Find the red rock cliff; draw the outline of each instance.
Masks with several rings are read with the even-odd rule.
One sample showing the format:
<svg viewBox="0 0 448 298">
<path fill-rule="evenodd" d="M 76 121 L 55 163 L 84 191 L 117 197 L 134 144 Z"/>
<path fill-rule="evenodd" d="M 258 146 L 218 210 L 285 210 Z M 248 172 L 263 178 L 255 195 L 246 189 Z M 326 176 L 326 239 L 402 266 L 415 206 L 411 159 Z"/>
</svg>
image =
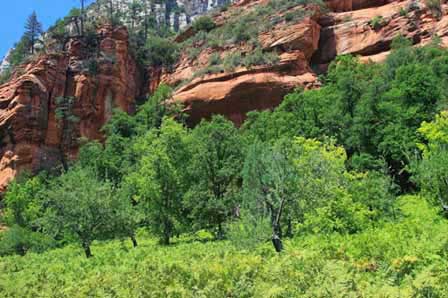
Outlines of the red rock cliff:
<svg viewBox="0 0 448 298">
<path fill-rule="evenodd" d="M 152 68 L 149 72 L 150 81 L 146 85 L 149 90 L 154 90 L 161 82 L 175 86 L 183 81 L 183 86 L 176 89 L 172 99 L 184 103 L 193 124 L 214 114 L 223 114 L 238 124 L 242 123 L 247 112 L 256 109 L 270 109 L 278 105 L 286 94 L 297 87 L 312 88 L 319 86 L 316 71 L 324 70 L 337 55 L 352 54 L 360 56 L 362 60 L 382 61 L 388 54 L 392 40 L 400 34 L 410 38 L 416 46 L 428 43 L 434 35 L 439 35 L 443 45 L 448 45 L 448 7 L 444 3 L 437 14 L 425 7 L 422 1 L 362 0 L 327 0 L 330 11 L 325 12 L 313 5 L 306 6 L 307 16 L 295 22 L 279 22 L 268 32 L 261 33 L 257 39 L 263 51 L 268 52 L 276 51 L 279 55 L 279 63 L 249 67 L 242 66 L 212 74 L 205 74 L 192 79 L 193 74 L 207 65 L 212 54 L 218 55 L 222 58 L 230 53 L 239 52 L 243 55 L 249 54 L 252 49 L 243 43 L 231 46 L 202 48 L 192 59 L 184 50 L 179 61 L 170 72 Z M 83 53 L 81 40 L 72 40 L 64 53 L 43 55 L 16 73 L 10 82 L 0 87 L 0 193 L 9 180 L 23 169 L 36 170 L 62 164 L 76 155 L 80 137 L 102 139 L 100 129 L 110 116 L 114 106 L 131 113 L 134 108 L 134 98 L 138 95 L 144 75 L 139 73 L 136 65 L 128 50 L 128 34 L 124 28 L 113 29 L 106 27 L 99 31 L 99 56 L 93 61 L 96 66 L 96 75 L 86 70 L 86 65 L 92 62 Z M 236 9 L 246 13 L 260 5 L 266 5 L 267 0 L 241 0 L 235 7 L 214 16 L 216 25 L 221 27 Z M 57 111 L 62 97 L 66 99 L 73 98 L 71 111 L 78 121 L 57 118 Z M 192 37 L 194 32 L 190 29 L 176 38 L 178 43 Z M 378 26 L 371 26 L 374 18 L 380 21 Z"/>
<path fill-rule="evenodd" d="M 70 41 L 64 53 L 42 55 L 16 73 L 11 81 L 0 87 L 0 192 L 2 192 L 9 181 L 20 171 L 25 170 L 35 171 L 61 165 L 76 156 L 79 144 L 79 138 L 102 139 L 100 129 L 111 115 L 113 107 L 130 112 L 134 111 L 134 102 L 140 87 L 140 76 L 135 63 L 128 50 L 128 34 L 125 28 L 104 27 L 98 31 L 99 46 L 99 55 L 94 58 L 86 59 L 82 41 L 74 39 Z M 58 116 L 57 111 L 69 107 L 73 117 L 68 119 Z M 94 65 L 95 73 L 86 69 L 89 63 Z"/>
<path fill-rule="evenodd" d="M 447 5 L 443 3 L 439 16 L 425 6 L 423 1 L 383 0 L 327 0 L 330 12 L 323 12 L 312 4 L 304 8 L 310 12 L 309 17 L 294 23 L 280 22 L 273 29 L 257 37 L 264 51 L 276 50 L 280 55 L 280 62 L 276 65 L 259 66 L 251 68 L 239 67 L 231 71 L 222 71 L 216 74 L 206 74 L 189 81 L 195 72 L 206 65 L 210 55 L 218 53 L 221 58 L 230 52 L 239 51 L 244 53 L 247 49 L 246 45 L 240 44 L 230 47 L 202 49 L 194 59 L 188 58 L 187 53 L 183 53 L 181 60 L 170 73 L 158 74 L 156 78 L 157 83 L 162 82 L 174 86 L 181 82 L 188 82 L 177 89 L 173 97 L 177 101 L 184 103 L 191 116 L 190 119 L 193 124 L 205 117 L 209 117 L 214 114 L 223 114 L 240 125 L 248 111 L 259 109 L 269 109 L 278 105 L 286 94 L 297 87 L 310 88 L 319 86 L 316 72 L 325 71 L 329 63 L 338 55 L 351 54 L 360 56 L 362 60 L 382 61 L 388 54 L 393 39 L 398 35 L 402 35 L 412 40 L 416 44 L 427 44 L 435 34 L 442 38 L 442 44 L 448 44 L 448 24 Z M 259 5 L 265 5 L 269 1 L 260 0 L 240 1 L 236 8 L 248 11 Z M 215 16 L 215 22 L 219 27 L 231 12 L 224 12 Z M 190 29 L 177 38 L 181 42 L 195 34 Z M 380 26 L 371 26 L 374 19 L 378 20 Z"/>
</svg>

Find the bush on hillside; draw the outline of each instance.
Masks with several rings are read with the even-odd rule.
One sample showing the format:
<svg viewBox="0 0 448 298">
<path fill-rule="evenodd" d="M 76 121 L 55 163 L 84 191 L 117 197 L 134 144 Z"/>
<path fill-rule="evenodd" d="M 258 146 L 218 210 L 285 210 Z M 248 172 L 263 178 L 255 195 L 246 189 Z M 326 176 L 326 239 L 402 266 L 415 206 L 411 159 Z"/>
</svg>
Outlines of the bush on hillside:
<svg viewBox="0 0 448 298">
<path fill-rule="evenodd" d="M 210 16 L 201 16 L 194 20 L 192 26 L 195 32 L 203 31 L 208 32 L 212 30 L 216 27 L 216 25 L 213 20 Z"/>
</svg>

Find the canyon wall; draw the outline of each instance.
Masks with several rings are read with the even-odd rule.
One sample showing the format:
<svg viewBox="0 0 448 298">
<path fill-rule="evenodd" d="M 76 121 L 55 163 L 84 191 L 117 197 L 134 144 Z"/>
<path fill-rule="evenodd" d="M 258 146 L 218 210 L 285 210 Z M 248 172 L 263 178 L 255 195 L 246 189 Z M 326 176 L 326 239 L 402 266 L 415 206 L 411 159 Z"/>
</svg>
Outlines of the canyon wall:
<svg viewBox="0 0 448 298">
<path fill-rule="evenodd" d="M 148 69 L 146 74 L 140 72 L 128 48 L 128 34 L 125 28 L 104 27 L 98 30 L 99 46 L 98 52 L 93 58 L 86 55 L 82 41 L 78 39 L 71 39 L 64 51 L 42 55 L 16 70 L 11 80 L 0 87 L 0 193 L 4 190 L 8 182 L 18 173 L 26 169 L 33 171 L 61 166 L 76 156 L 81 138 L 102 139 L 101 128 L 111 115 L 115 107 L 133 114 L 135 107 L 135 98 L 155 90 L 159 84 L 163 83 L 176 87 L 172 100 L 182 102 L 190 115 L 190 123 L 194 124 L 215 114 L 223 114 L 239 126 L 244 121 L 247 112 L 254 110 L 272 109 L 279 104 L 287 93 L 298 87 L 306 89 L 319 87 L 318 74 L 325 71 L 329 63 L 339 55 L 352 54 L 360 56 L 360 60 L 378 62 L 383 61 L 389 52 L 392 40 L 398 35 L 406 36 L 417 46 L 429 43 L 436 34 L 444 45 L 448 45 L 448 20 L 447 5 L 443 4 L 438 12 L 431 11 L 420 1 L 387 1 L 353 0 L 341 1 L 331 0 L 326 2 L 331 10 L 327 11 L 315 5 L 300 6 L 308 13 L 297 22 L 277 22 L 271 30 L 260 33 L 257 39 L 262 52 L 278 52 L 278 62 L 250 67 L 238 66 L 233 69 L 193 76 L 202 68 L 206 67 L 212 54 L 224 57 L 230 53 L 240 52 L 243 56 L 250 54 L 251 49 L 245 42 L 219 47 L 202 47 L 192 58 L 186 51 L 182 52 L 179 62 L 168 71 L 160 68 Z M 213 17 L 217 27 L 221 26 L 238 11 L 249 11 L 261 5 L 266 5 L 267 0 L 243 0 L 228 9 L 215 13 Z M 195 34 L 190 28 L 176 38 L 178 42 L 187 40 Z"/>
<path fill-rule="evenodd" d="M 125 28 L 102 27 L 98 32 L 99 39 L 99 54 L 94 61 L 85 59 L 84 45 L 80 40 L 74 39 L 70 41 L 65 52 L 42 55 L 32 62 L 17 70 L 10 81 L 0 87 L 0 193 L 4 190 L 8 182 L 19 172 L 25 170 L 36 171 L 65 165 L 67 161 L 76 157 L 80 138 L 95 139 L 102 139 L 100 129 L 112 115 L 112 109 L 117 108 L 132 113 L 135 107 L 135 98 L 139 95 L 140 77 L 136 64 L 128 50 L 128 34 Z M 87 65 L 94 63 L 96 67 L 94 75 Z"/>
</svg>

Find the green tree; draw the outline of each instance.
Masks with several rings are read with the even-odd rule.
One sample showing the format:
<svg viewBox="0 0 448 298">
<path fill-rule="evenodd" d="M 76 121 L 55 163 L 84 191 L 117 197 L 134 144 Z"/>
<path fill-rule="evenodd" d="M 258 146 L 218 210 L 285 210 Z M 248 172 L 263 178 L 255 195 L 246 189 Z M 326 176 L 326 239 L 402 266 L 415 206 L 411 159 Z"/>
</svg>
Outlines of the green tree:
<svg viewBox="0 0 448 298">
<path fill-rule="evenodd" d="M 157 67 L 164 67 L 169 68 L 173 66 L 177 62 L 179 55 L 179 47 L 177 44 L 166 38 L 161 37 L 154 35 L 156 36 L 150 36 L 147 41 L 145 46 L 146 56 L 146 64 Z"/>
<path fill-rule="evenodd" d="M 17 225 L 26 228 L 37 230 L 39 226 L 38 224 L 38 220 L 42 215 L 43 211 L 42 198 L 42 192 L 45 186 L 43 180 L 40 176 L 37 176 L 32 178 L 21 178 L 25 181 L 19 182 L 16 180 L 9 184 L 8 189 L 4 198 L 5 207 L 4 214 L 4 219 L 8 225 Z"/>
<path fill-rule="evenodd" d="M 26 22 L 25 29 L 25 33 L 24 35 L 27 39 L 29 43 L 29 48 L 31 52 L 31 54 L 34 54 L 35 49 L 35 45 L 38 40 L 38 39 L 43 32 L 42 25 L 37 19 L 37 15 L 35 11 L 33 11 L 33 12 L 28 18 Z"/>
<path fill-rule="evenodd" d="M 44 198 L 43 193 L 46 186 L 45 185 L 43 176 L 37 176 L 30 178 L 26 176 L 22 176 L 10 183 L 4 198 L 4 202 L 5 206 L 2 221 L 9 227 L 4 233 L 3 237 L 0 242 L 0 255 L 5 255 L 14 254 L 25 255 L 28 251 L 41 252 L 50 248 L 56 246 L 56 242 L 51 238 L 42 233 L 42 228 L 41 219 L 45 211 Z"/>
<path fill-rule="evenodd" d="M 166 245 L 170 244 L 170 239 L 182 229 L 182 222 L 184 218 L 182 197 L 185 190 L 185 169 L 189 159 L 189 155 L 187 151 L 187 131 L 181 125 L 170 119 L 166 118 L 162 123 L 160 129 L 153 129 L 144 137 L 140 139 L 135 145 L 135 150 L 140 156 L 136 170 L 127 176 L 125 181 L 129 185 L 135 185 L 135 193 L 133 199 L 138 204 L 142 211 L 145 223 L 152 232 L 160 238 L 160 243 Z"/>
<path fill-rule="evenodd" d="M 289 208 L 291 203 L 294 199 L 294 194 L 298 191 L 297 187 L 299 178 L 298 174 L 293 164 L 288 155 L 286 146 L 279 145 L 272 147 L 268 145 L 260 143 L 255 143 L 249 148 L 244 165 L 243 174 L 243 186 L 244 206 L 250 210 L 253 214 L 262 214 L 269 217 L 272 230 L 272 242 L 276 251 L 280 252 L 283 250 L 281 221 L 286 209 Z"/>
<path fill-rule="evenodd" d="M 239 181 L 241 169 L 243 162 L 242 142 L 237 129 L 233 123 L 220 116 L 214 116 L 211 121 L 203 121 L 192 131 L 192 155 L 190 161 L 188 170 L 189 174 L 190 187 L 185 196 L 186 204 L 191 213 L 191 217 L 193 224 L 199 228 L 205 228 L 215 230 L 217 238 L 222 238 L 224 233 L 223 225 L 231 216 L 234 211 L 238 206 L 238 199 Z"/>
<path fill-rule="evenodd" d="M 426 144 L 418 144 L 423 153 L 422 159 L 414 161 L 412 165 L 415 180 L 429 198 L 433 198 L 440 205 L 446 216 L 448 216 L 448 131 L 448 112 L 445 111 L 436 116 L 433 122 L 423 122 L 419 131 L 425 138 Z"/>
<path fill-rule="evenodd" d="M 123 204 L 129 201 L 123 201 L 121 197 L 116 195 L 116 191 L 111 183 L 99 181 L 95 175 L 88 170 L 77 167 L 73 167 L 68 171 L 52 181 L 45 193 L 47 209 L 43 219 L 44 228 L 49 235 L 62 235 L 66 238 L 74 238 L 81 244 L 87 258 L 93 257 L 90 247 L 93 241 L 97 240 L 114 238 L 118 219 L 120 224 L 124 224 L 121 215 L 117 217 L 117 212 L 124 212 Z"/>
<path fill-rule="evenodd" d="M 149 98 L 147 102 L 146 102 L 140 107 L 136 116 L 136 120 L 138 124 L 138 128 L 142 134 L 153 128 L 160 128 L 160 126 L 164 117 L 170 115 L 170 105 L 166 101 L 170 99 L 172 94 L 172 90 L 169 86 L 162 84 L 156 90 Z"/>
</svg>

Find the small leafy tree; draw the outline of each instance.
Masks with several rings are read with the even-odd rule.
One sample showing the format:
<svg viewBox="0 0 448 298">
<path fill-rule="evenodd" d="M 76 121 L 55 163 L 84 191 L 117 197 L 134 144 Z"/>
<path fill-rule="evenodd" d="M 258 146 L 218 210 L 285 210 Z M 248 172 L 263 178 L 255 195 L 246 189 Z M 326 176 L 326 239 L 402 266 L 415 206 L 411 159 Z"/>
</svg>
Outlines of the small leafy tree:
<svg viewBox="0 0 448 298">
<path fill-rule="evenodd" d="M 81 244 L 87 258 L 93 257 L 90 247 L 94 240 L 109 239 L 116 236 L 115 232 L 118 223 L 123 224 L 122 216 L 117 216 L 117 212 L 123 212 L 122 203 L 119 196 L 116 195 L 114 187 L 109 182 L 101 182 L 97 178 L 91 171 L 77 167 L 73 167 L 68 171 L 52 181 L 48 189 L 45 193 L 47 209 L 43 219 L 44 227 L 47 233 L 51 235 L 62 235 L 66 238 L 74 238 Z"/>
<path fill-rule="evenodd" d="M 14 254 L 25 255 L 28 251 L 41 252 L 56 245 L 56 242 L 50 237 L 42 233 L 41 218 L 45 211 L 43 192 L 45 187 L 44 179 L 40 176 L 36 176 L 32 178 L 23 176 L 9 184 L 4 200 L 5 207 L 2 220 L 9 228 L 4 233 L 0 243 L 0 255 L 5 255 Z"/>
<path fill-rule="evenodd" d="M 282 239 L 283 235 L 281 223 L 285 211 L 293 200 L 293 196 L 298 190 L 296 189 L 299 177 L 293 164 L 289 157 L 285 147 L 280 145 L 274 147 L 270 147 L 265 144 L 259 143 L 255 143 L 249 148 L 245 163 L 244 162 L 243 177 L 244 205 L 255 214 L 262 214 L 269 216 L 272 230 L 272 242 L 276 251 L 280 253 L 283 249 Z"/>
<path fill-rule="evenodd" d="M 37 230 L 38 228 L 38 220 L 42 215 L 43 210 L 42 199 L 42 191 L 44 187 L 43 179 L 39 176 L 37 176 L 32 178 L 26 179 L 26 177 L 22 183 L 16 180 L 9 184 L 4 200 L 5 205 L 4 218 L 8 225 L 17 225 L 26 228 Z"/>
<path fill-rule="evenodd" d="M 140 107 L 138 112 L 136 116 L 136 120 L 138 124 L 138 130 L 143 134 L 147 131 L 154 128 L 160 128 L 162 121 L 165 116 L 170 115 L 170 105 L 165 102 L 170 98 L 172 94 L 172 90 L 169 86 L 162 84 L 157 89 L 149 98 L 147 102 Z"/>
<path fill-rule="evenodd" d="M 147 64 L 152 66 L 159 67 L 165 67 L 169 68 L 173 66 L 177 62 L 179 55 L 179 48 L 177 44 L 173 42 L 168 39 L 157 36 L 149 37 L 145 46 Z"/>
</svg>

